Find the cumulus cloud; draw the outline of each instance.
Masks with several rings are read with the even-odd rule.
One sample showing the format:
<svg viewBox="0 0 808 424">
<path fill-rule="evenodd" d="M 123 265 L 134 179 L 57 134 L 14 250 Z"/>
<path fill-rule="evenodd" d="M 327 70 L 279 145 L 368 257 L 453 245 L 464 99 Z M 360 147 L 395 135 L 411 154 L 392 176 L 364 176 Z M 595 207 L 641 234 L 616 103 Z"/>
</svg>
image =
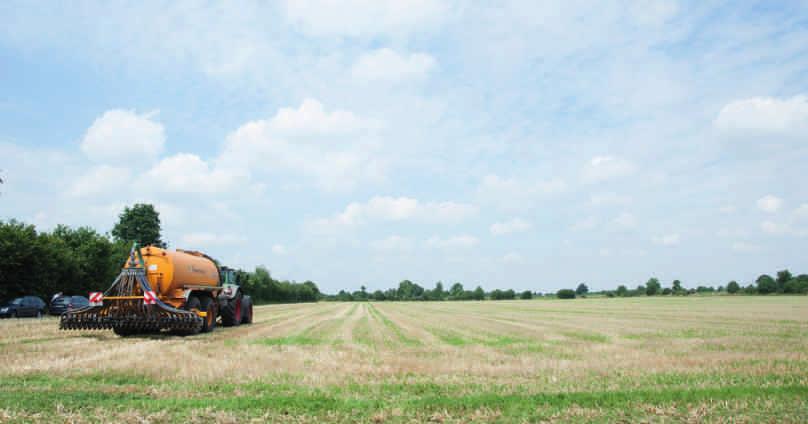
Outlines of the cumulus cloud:
<svg viewBox="0 0 808 424">
<path fill-rule="evenodd" d="M 350 111 L 340 110 L 326 111 L 322 103 L 314 99 L 309 98 L 304 100 L 298 108 L 281 108 L 266 124 L 267 129 L 282 135 L 304 136 L 335 135 L 355 133 L 359 131 L 377 129 L 381 123 L 368 119 L 361 118 Z"/>
<path fill-rule="evenodd" d="M 653 238 L 654 243 L 664 246 L 672 246 L 680 244 L 680 234 L 668 234 L 659 236 Z"/>
<path fill-rule="evenodd" d="M 124 189 L 131 180 L 131 172 L 128 168 L 103 165 L 90 168 L 87 173 L 76 178 L 68 192 L 69 195 L 75 197 L 84 197 L 98 195 Z"/>
<path fill-rule="evenodd" d="M 367 36 L 404 34 L 433 25 L 441 21 L 448 9 L 442 0 L 417 0 L 402 2 L 395 0 L 352 0 L 344 1 L 322 0 L 286 0 L 285 11 L 288 19 L 297 25 L 306 33 L 318 36 Z"/>
<path fill-rule="evenodd" d="M 532 224 L 520 218 L 514 218 L 503 222 L 499 222 L 495 223 L 490 226 L 490 233 L 496 236 L 509 234 L 521 232 L 524 232 L 532 228 Z"/>
<path fill-rule="evenodd" d="M 780 210 L 783 204 L 783 200 L 781 198 L 771 195 L 767 195 L 757 200 L 757 204 L 758 208 L 763 211 L 769 213 L 774 213 Z"/>
<path fill-rule="evenodd" d="M 800 95 L 791 98 L 781 99 L 770 97 L 757 97 L 738 100 L 728 103 L 722 108 L 714 122 L 715 127 L 722 131 L 742 133 L 777 133 L 781 134 L 796 132 L 804 135 L 808 129 L 808 97 Z"/>
<path fill-rule="evenodd" d="M 194 193 L 212 193 L 226 191 L 234 188 L 242 176 L 232 170 L 211 169 L 209 164 L 194 154 L 181 153 L 163 159 L 147 172 L 146 176 L 153 180 L 152 188 L 159 191 Z"/>
<path fill-rule="evenodd" d="M 631 175 L 635 170 L 633 163 L 625 159 L 612 156 L 599 156 L 591 159 L 583 171 L 583 181 L 590 183 L 595 183 L 600 182 L 614 178 Z"/>
<path fill-rule="evenodd" d="M 426 241 L 426 245 L 431 248 L 451 250 L 456 249 L 465 249 L 473 247 L 477 245 L 479 241 L 476 237 L 468 235 L 459 235 L 446 238 L 443 238 L 435 236 L 431 237 Z"/>
<path fill-rule="evenodd" d="M 435 66 L 436 62 L 432 55 L 421 53 L 400 54 L 390 48 L 383 48 L 361 55 L 352 68 L 352 76 L 358 80 L 385 81 L 391 82 L 424 78 Z"/>
<path fill-rule="evenodd" d="M 227 168 L 247 167 L 252 173 L 271 173 L 300 174 L 313 179 L 320 188 L 331 191 L 348 190 L 361 183 L 374 183 L 383 180 L 386 172 L 386 162 L 375 154 L 372 146 L 361 142 L 365 137 L 369 137 L 381 126 L 377 122 L 361 118 L 351 112 L 338 110 L 327 113 L 321 104 L 314 100 L 305 100 L 299 108 L 283 108 L 271 119 L 248 122 L 228 135 L 224 151 L 217 161 L 217 165 Z"/>
<path fill-rule="evenodd" d="M 313 226 L 317 229 L 332 229 L 336 227 L 345 227 L 373 221 L 400 221 L 414 219 L 426 222 L 452 222 L 461 221 L 477 213 L 477 207 L 468 204 L 451 202 L 421 202 L 416 199 L 408 197 L 399 197 L 377 196 L 364 203 L 353 202 L 346 206 L 343 211 L 330 218 L 314 220 Z"/>
<path fill-rule="evenodd" d="M 107 111 L 93 122 L 84 135 L 81 141 L 81 150 L 90 158 L 97 161 L 130 161 L 134 158 L 155 157 L 163 151 L 165 140 L 163 125 L 151 119 L 157 114 L 154 112 L 140 115 L 130 110 L 115 109 Z"/>
</svg>

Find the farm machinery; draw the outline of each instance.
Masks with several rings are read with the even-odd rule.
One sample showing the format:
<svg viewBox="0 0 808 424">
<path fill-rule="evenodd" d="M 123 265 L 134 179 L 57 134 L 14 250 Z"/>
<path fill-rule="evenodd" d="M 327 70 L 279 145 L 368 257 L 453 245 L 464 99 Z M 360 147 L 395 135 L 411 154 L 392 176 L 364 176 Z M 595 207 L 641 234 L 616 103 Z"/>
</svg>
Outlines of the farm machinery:
<svg viewBox="0 0 808 424">
<path fill-rule="evenodd" d="M 166 330 L 176 334 L 191 334 L 213 331 L 219 318 L 222 326 L 232 326 L 252 323 L 253 307 L 251 297 L 241 292 L 235 271 L 226 267 L 220 267 L 216 261 L 201 252 L 177 249 L 172 251 L 152 246 L 140 248 L 135 242 L 120 274 L 106 291 L 90 293 L 90 303 L 88 307 L 66 313 L 61 316 L 60 329 L 67 330 L 111 329 L 117 334 L 123 336 L 147 333 L 154 333 Z"/>
</svg>

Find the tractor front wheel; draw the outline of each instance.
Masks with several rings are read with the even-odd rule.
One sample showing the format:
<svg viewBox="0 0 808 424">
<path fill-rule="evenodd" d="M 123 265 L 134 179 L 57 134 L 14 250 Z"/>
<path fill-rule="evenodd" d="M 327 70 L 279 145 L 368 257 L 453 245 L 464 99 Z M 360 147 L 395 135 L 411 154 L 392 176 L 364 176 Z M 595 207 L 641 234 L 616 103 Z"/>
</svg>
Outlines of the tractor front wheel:
<svg viewBox="0 0 808 424">
<path fill-rule="evenodd" d="M 242 294 L 239 292 L 235 298 L 224 303 L 224 304 L 221 308 L 222 326 L 238 326 L 242 321 Z"/>
</svg>

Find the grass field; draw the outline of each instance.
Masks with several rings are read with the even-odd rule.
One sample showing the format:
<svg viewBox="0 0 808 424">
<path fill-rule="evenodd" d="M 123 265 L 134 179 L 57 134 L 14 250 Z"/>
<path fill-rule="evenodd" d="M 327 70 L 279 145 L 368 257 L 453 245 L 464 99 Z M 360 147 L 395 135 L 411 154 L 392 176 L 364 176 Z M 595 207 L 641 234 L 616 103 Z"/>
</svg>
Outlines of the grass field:
<svg viewBox="0 0 808 424">
<path fill-rule="evenodd" d="M 60 332 L 56 319 L 0 320 L 0 421 L 32 421 L 211 422 L 278 421 L 301 422 L 341 421 L 390 422 L 431 421 L 436 422 L 633 421 L 800 422 L 808 421 L 808 297 L 713 297 L 410 303 L 326 303 L 257 307 L 254 325 L 219 329 L 214 333 L 190 337 L 149 336 L 121 339 L 108 332 Z"/>
</svg>

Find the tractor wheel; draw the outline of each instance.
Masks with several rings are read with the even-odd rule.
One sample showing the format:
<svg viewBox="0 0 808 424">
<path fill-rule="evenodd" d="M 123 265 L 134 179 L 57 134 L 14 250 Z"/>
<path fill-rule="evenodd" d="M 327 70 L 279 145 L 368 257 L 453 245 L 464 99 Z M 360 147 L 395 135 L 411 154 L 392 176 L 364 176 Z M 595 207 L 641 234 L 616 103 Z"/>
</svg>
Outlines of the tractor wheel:
<svg viewBox="0 0 808 424">
<path fill-rule="evenodd" d="M 196 295 L 191 294 L 189 297 L 187 303 L 186 301 L 185 309 L 193 312 L 202 311 L 201 303 L 200 298 Z M 188 335 L 196 334 L 199 331 L 185 331 L 181 334 Z"/>
<path fill-rule="evenodd" d="M 206 312 L 206 316 L 204 318 L 203 325 L 201 331 L 202 333 L 210 332 L 214 330 L 216 325 L 216 302 L 212 298 L 208 296 L 204 296 L 201 300 L 200 305 L 200 310 Z"/>
<path fill-rule="evenodd" d="M 242 317 L 241 324 L 251 324 L 253 321 L 253 303 L 250 296 L 242 296 Z"/>
<path fill-rule="evenodd" d="M 222 326 L 236 326 L 240 324 L 242 320 L 242 295 L 240 291 L 235 298 L 225 303 L 221 308 Z"/>
</svg>

